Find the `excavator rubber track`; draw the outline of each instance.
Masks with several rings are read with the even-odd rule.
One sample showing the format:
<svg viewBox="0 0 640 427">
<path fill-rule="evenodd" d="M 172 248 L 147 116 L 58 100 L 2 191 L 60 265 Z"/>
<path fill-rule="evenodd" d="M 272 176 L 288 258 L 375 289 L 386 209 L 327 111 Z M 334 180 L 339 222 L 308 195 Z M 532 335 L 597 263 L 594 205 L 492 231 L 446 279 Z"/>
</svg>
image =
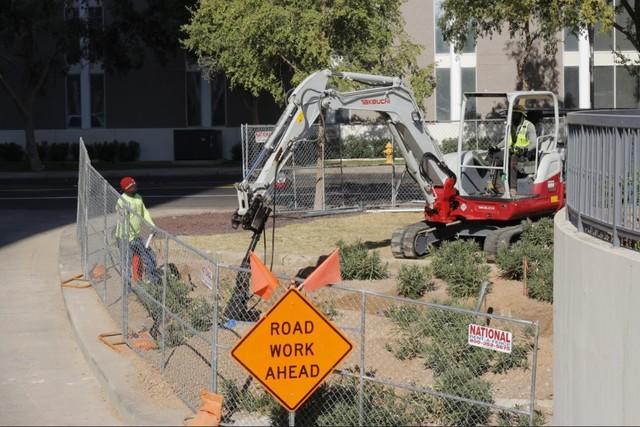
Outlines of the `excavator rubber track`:
<svg viewBox="0 0 640 427">
<path fill-rule="evenodd" d="M 395 258 L 405 258 L 414 259 L 419 258 L 427 254 L 430 245 L 438 240 L 432 233 L 436 228 L 424 221 L 422 221 L 402 228 L 397 230 L 392 234 L 391 245 L 392 252 Z"/>
</svg>

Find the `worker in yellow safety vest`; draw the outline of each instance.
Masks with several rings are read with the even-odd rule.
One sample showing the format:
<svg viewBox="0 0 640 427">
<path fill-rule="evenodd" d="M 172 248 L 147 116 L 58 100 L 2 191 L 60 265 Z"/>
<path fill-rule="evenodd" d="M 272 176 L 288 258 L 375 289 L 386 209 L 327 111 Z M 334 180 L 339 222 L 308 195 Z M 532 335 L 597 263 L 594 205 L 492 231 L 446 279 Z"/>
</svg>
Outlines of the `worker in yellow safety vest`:
<svg viewBox="0 0 640 427">
<path fill-rule="evenodd" d="M 116 208 L 121 215 L 116 226 L 116 236 L 122 246 L 128 241 L 129 249 L 129 266 L 133 258 L 136 254 L 142 262 L 147 279 L 155 283 L 159 283 L 160 279 L 157 269 L 156 259 L 155 254 L 149 246 L 150 239 L 152 238 L 153 232 L 150 233 L 148 240 L 146 244 L 142 240 L 141 233 L 143 225 L 147 224 L 155 227 L 153 220 L 143 201 L 142 197 L 137 193 L 137 184 L 132 177 L 123 177 L 120 182 L 120 186 L 123 193 L 117 201 Z M 127 223 L 127 228 L 124 227 L 123 221 Z"/>
<path fill-rule="evenodd" d="M 526 110 L 522 105 L 518 104 L 513 107 L 512 114 L 512 120 L 508 137 L 509 149 L 509 185 L 511 196 L 517 195 L 517 184 L 519 164 L 530 159 L 531 156 L 535 156 L 535 152 L 537 136 L 534 124 L 526 119 Z M 501 166 L 503 163 L 503 153 L 500 148 L 504 147 L 503 143 L 495 147 L 489 149 L 489 155 L 493 158 L 495 166 Z"/>
</svg>

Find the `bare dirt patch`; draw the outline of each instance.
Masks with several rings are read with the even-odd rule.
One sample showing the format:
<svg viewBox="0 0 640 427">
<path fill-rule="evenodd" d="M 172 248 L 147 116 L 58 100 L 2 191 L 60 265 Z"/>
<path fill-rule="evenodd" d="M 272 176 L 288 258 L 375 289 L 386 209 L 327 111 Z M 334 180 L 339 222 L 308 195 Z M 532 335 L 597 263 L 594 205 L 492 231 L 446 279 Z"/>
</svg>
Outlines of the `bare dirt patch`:
<svg viewBox="0 0 640 427">
<path fill-rule="evenodd" d="M 358 240 L 365 242 L 371 250 L 377 250 L 385 262 L 389 263 L 390 279 L 375 281 L 356 281 L 344 282 L 347 287 L 367 289 L 395 297 L 397 272 L 402 264 L 430 264 L 429 258 L 421 260 L 397 260 L 393 258 L 390 249 L 390 238 L 394 230 L 421 220 L 422 215 L 419 211 L 398 213 L 377 213 L 310 218 L 280 217 L 276 219 L 274 272 L 285 275 L 293 275 L 299 269 L 314 263 L 318 256 L 329 253 L 340 239 L 348 243 Z M 550 409 L 553 396 L 552 370 L 553 364 L 553 346 L 552 305 L 530 299 L 525 295 L 522 282 L 502 279 L 496 266 L 492 264 L 490 278 L 492 286 L 483 306 L 483 311 L 492 306 L 494 314 L 538 322 L 540 327 L 536 382 L 536 397 L 545 413 L 547 422 L 551 421 Z M 168 231 L 182 236 L 183 241 L 210 253 L 223 253 L 232 260 L 239 261 L 249 242 L 252 233 L 241 230 L 232 230 L 230 223 L 231 212 L 157 218 L 158 225 Z M 392 328 L 379 310 L 368 308 L 367 312 L 377 326 L 367 343 L 367 352 L 375 355 L 377 366 L 382 366 L 389 375 L 401 373 L 402 378 L 409 380 L 417 378 L 427 381 L 430 374 L 420 359 L 400 362 L 391 352 L 384 350 L 384 345 L 393 335 Z M 511 369 L 507 374 L 486 374 L 482 377 L 491 382 L 495 400 L 500 404 L 511 407 L 516 402 L 526 404 L 529 394 L 528 386 L 531 380 L 531 369 Z M 335 319 L 338 325 L 355 323 L 359 307 L 358 302 L 347 299 L 334 301 L 339 316 Z M 422 299 L 428 301 L 445 301 L 448 297 L 445 283 L 436 279 L 436 290 L 426 294 Z M 271 221 L 265 237 L 267 251 L 263 251 L 263 241 L 258 245 L 260 257 L 270 260 L 272 230 Z M 473 306 L 474 301 L 468 300 L 469 305 Z M 171 363 L 179 363 L 177 358 Z M 529 361 L 531 366 L 532 358 L 530 354 Z"/>
</svg>

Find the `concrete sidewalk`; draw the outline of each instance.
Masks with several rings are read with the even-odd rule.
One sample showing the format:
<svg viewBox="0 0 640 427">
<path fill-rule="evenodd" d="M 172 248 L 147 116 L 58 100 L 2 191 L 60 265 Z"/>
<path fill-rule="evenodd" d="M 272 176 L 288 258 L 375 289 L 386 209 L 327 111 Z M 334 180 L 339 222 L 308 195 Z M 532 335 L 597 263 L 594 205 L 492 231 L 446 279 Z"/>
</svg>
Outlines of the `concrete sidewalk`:
<svg viewBox="0 0 640 427">
<path fill-rule="evenodd" d="M 0 334 L 0 425 L 181 425 L 184 418 L 192 413 L 169 389 L 159 376 L 143 363 L 140 358 L 128 349 L 119 354 L 97 340 L 97 334 L 117 329 L 93 289 L 60 289 L 60 275 L 66 277 L 79 273 L 79 259 L 73 225 L 26 237 L 6 240 L 13 242 L 0 248 L 0 319 L 3 325 Z M 1 210 L 0 233 L 10 236 L 33 222 L 47 221 L 52 214 L 44 210 Z"/>
<path fill-rule="evenodd" d="M 54 229 L 16 242 L 0 248 L 0 289 L 2 293 L 0 300 L 1 341 L 0 352 L 0 425 L 121 425 L 123 421 L 108 400 L 98 380 L 78 347 L 69 324 L 58 281 L 57 250 L 61 229 Z M 45 218 L 33 218 L 39 213 L 13 212 L 4 210 L 2 214 L 0 233 L 11 233 L 27 223 L 26 217 L 31 216 L 30 220 L 45 220 Z"/>
</svg>

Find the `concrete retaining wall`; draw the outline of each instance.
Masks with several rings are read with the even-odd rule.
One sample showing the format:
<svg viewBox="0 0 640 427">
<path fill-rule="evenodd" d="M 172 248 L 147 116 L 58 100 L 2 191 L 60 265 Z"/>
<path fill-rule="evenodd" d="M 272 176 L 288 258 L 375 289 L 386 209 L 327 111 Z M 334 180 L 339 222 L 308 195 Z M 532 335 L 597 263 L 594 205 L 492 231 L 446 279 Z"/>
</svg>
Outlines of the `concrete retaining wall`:
<svg viewBox="0 0 640 427">
<path fill-rule="evenodd" d="M 630 425 L 640 425 L 640 412 L 637 407 L 640 400 L 640 254 L 624 249 L 614 249 L 611 245 L 579 232 L 566 218 L 566 213 L 564 209 L 555 216 L 554 260 L 554 425 Z"/>
</svg>

